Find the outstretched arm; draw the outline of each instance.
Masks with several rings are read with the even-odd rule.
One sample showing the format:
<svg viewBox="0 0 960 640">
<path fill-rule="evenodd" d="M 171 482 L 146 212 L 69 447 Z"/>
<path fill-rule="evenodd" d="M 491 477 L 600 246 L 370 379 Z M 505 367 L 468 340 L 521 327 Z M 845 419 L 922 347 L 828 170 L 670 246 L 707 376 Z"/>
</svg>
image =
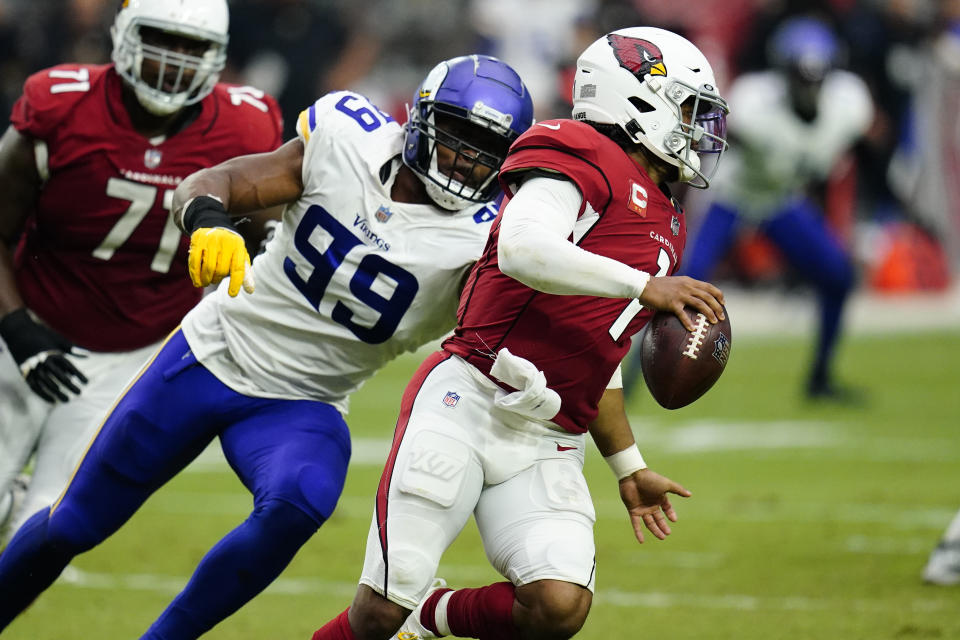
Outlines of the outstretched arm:
<svg viewBox="0 0 960 640">
<path fill-rule="evenodd" d="M 234 216 L 285 204 L 296 200 L 302 194 L 302 166 L 304 150 L 303 140 L 295 137 L 272 152 L 245 155 L 234 158 L 209 168 L 203 169 L 187 177 L 175 190 L 172 209 L 181 217 L 185 206 L 192 198 L 209 195 L 220 199 L 225 209 Z"/>
<path fill-rule="evenodd" d="M 589 431 L 598 449 L 610 465 L 618 479 L 620 496 L 626 508 L 638 542 L 644 543 L 643 526 L 659 539 L 663 539 L 672 532 L 668 522 L 676 522 L 677 515 L 667 495 L 671 493 L 688 498 L 692 493 L 675 482 L 647 468 L 637 448 L 624 408 L 622 389 L 607 389 L 601 399 L 597 418 L 590 424 Z"/>
</svg>

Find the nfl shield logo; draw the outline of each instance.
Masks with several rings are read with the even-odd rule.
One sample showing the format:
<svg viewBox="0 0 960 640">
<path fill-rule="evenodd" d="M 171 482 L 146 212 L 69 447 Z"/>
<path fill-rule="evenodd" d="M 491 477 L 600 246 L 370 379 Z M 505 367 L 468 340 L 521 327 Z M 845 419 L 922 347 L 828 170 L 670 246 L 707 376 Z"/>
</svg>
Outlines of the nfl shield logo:
<svg viewBox="0 0 960 640">
<path fill-rule="evenodd" d="M 460 398 L 458 394 L 452 391 L 448 391 L 443 399 L 443 403 L 448 407 L 452 408 L 455 407 Z"/>
<path fill-rule="evenodd" d="M 162 152 L 158 149 L 152 148 L 146 150 L 144 156 L 144 163 L 146 167 L 152 169 L 157 167 L 160 163 L 162 159 Z"/>
<path fill-rule="evenodd" d="M 712 356 L 719 362 L 721 366 L 725 366 L 729 357 L 730 349 L 730 341 L 722 332 L 715 341 L 715 347 Z"/>
<path fill-rule="evenodd" d="M 680 231 L 680 222 L 678 216 L 673 215 L 671 222 L 671 230 L 674 236 L 678 236 Z"/>
<path fill-rule="evenodd" d="M 376 212 L 375 211 L 375 216 L 377 220 L 383 223 L 388 221 L 392 214 L 390 210 L 384 206 L 380 206 Z"/>
</svg>

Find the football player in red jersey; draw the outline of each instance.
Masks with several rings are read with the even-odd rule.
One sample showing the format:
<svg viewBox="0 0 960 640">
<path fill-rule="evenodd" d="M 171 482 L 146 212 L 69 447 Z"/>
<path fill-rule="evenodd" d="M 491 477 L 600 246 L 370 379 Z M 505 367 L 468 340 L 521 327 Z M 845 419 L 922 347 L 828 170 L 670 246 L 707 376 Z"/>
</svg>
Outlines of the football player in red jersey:
<svg viewBox="0 0 960 640">
<path fill-rule="evenodd" d="M 707 283 L 674 274 L 685 245 L 685 217 L 665 184 L 677 180 L 706 188 L 712 174 L 700 156 L 724 151 L 726 104 L 718 93 L 710 64 L 694 45 L 671 31 L 636 26 L 597 39 L 579 58 L 575 77 L 573 119 L 538 122 L 513 144 L 499 176 L 507 197 L 487 244 L 462 293 L 456 331 L 419 369 L 404 393 L 392 448 L 378 489 L 360 587 L 351 607 L 314 634 L 314 640 L 378 639 L 392 635 L 409 640 L 449 635 L 480 638 L 569 638 L 580 630 L 590 608 L 595 577 L 594 510 L 582 471 L 587 431 L 611 466 L 638 540 L 642 543 L 644 525 L 656 538 L 665 538 L 676 515 L 667 494 L 691 495 L 684 487 L 646 468 L 624 412 L 619 365 L 654 309 L 673 311 L 691 331 L 684 304 L 699 310 L 713 323 L 722 316 L 723 293 Z M 433 583 L 441 555 L 473 514 L 489 560 L 507 581 L 476 589 L 451 590 Z"/>
<path fill-rule="evenodd" d="M 125 0 L 113 24 L 113 65 L 64 64 L 36 73 L 27 80 L 0 145 L 0 336 L 0 497 L 36 449 L 35 467 L 25 502 L 9 521 L 11 533 L 35 511 L 55 501 L 100 420 L 122 388 L 203 294 L 187 278 L 187 243 L 169 215 L 174 188 L 188 175 L 241 154 L 270 151 L 280 145 L 282 126 L 278 104 L 257 89 L 217 83 L 225 62 L 228 33 L 228 9 L 226 0 Z"/>
</svg>

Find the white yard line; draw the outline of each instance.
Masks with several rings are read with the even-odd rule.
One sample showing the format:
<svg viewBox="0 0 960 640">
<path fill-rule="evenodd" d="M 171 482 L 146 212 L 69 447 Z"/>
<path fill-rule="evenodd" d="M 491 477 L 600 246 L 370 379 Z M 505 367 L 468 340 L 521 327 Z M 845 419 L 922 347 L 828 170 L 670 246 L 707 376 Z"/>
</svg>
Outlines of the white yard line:
<svg viewBox="0 0 960 640">
<path fill-rule="evenodd" d="M 890 605 L 883 601 L 834 598 L 817 598 L 802 596 L 786 596 L 774 597 L 745 594 L 704 594 L 630 591 L 621 589 L 598 589 L 594 599 L 594 607 L 647 608 L 668 608 L 758 611 L 840 611 L 887 612 Z M 57 583 L 84 589 L 144 591 L 171 595 L 180 592 L 188 578 L 151 574 L 110 574 L 84 571 L 70 565 L 61 576 Z M 355 594 L 356 586 L 354 582 L 293 578 L 279 578 L 264 592 L 264 596 L 330 595 L 346 599 Z M 955 607 L 955 602 L 947 598 L 927 598 L 903 602 L 898 605 L 906 610 L 937 611 Z"/>
<path fill-rule="evenodd" d="M 865 440 L 858 434 L 845 428 L 844 423 L 817 421 L 735 421 L 697 420 L 676 424 L 661 424 L 646 418 L 631 416 L 638 440 L 645 447 L 675 454 L 700 454 L 707 452 L 808 449 L 833 458 L 854 456 L 860 460 L 880 462 L 897 461 L 951 461 L 957 458 L 957 443 L 950 438 L 927 438 L 918 441 L 907 433 L 902 437 L 878 436 Z M 351 466 L 382 466 L 389 452 L 391 442 L 389 438 L 354 437 Z M 219 444 L 216 440 L 187 468 L 187 472 L 205 473 L 216 472 L 232 473 L 223 456 Z M 588 448 L 588 455 L 597 455 L 591 444 Z"/>
</svg>

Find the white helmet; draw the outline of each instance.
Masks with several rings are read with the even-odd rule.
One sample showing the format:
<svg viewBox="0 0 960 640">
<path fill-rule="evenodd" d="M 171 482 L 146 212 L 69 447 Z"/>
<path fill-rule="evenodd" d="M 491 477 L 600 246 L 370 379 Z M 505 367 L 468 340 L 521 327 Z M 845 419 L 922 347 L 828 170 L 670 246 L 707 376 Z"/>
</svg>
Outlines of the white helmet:
<svg viewBox="0 0 960 640">
<path fill-rule="evenodd" d="M 119 74 L 134 90 L 141 105 L 151 113 L 162 116 L 171 114 L 186 106 L 197 103 L 212 91 L 225 65 L 228 36 L 229 13 L 226 0 L 124 0 L 111 30 L 113 42 L 112 58 Z M 144 27 L 157 29 L 167 33 L 210 43 L 203 55 L 192 55 L 144 43 L 141 32 Z M 143 78 L 143 61 L 155 62 L 159 71 L 155 80 L 149 81 Z"/>
<path fill-rule="evenodd" d="M 707 176 L 702 169 L 699 154 L 710 153 L 718 157 L 726 147 L 726 116 L 728 108 L 716 89 L 713 71 L 708 61 L 695 45 L 673 32 L 653 27 L 632 27 L 615 31 L 595 41 L 579 57 L 573 86 L 573 119 L 618 126 L 632 142 L 641 144 L 658 158 L 678 169 L 678 179 L 699 188 L 706 188 L 716 168 L 716 162 Z M 692 123 L 684 122 L 681 105 L 689 99 L 695 115 Z"/>
</svg>

